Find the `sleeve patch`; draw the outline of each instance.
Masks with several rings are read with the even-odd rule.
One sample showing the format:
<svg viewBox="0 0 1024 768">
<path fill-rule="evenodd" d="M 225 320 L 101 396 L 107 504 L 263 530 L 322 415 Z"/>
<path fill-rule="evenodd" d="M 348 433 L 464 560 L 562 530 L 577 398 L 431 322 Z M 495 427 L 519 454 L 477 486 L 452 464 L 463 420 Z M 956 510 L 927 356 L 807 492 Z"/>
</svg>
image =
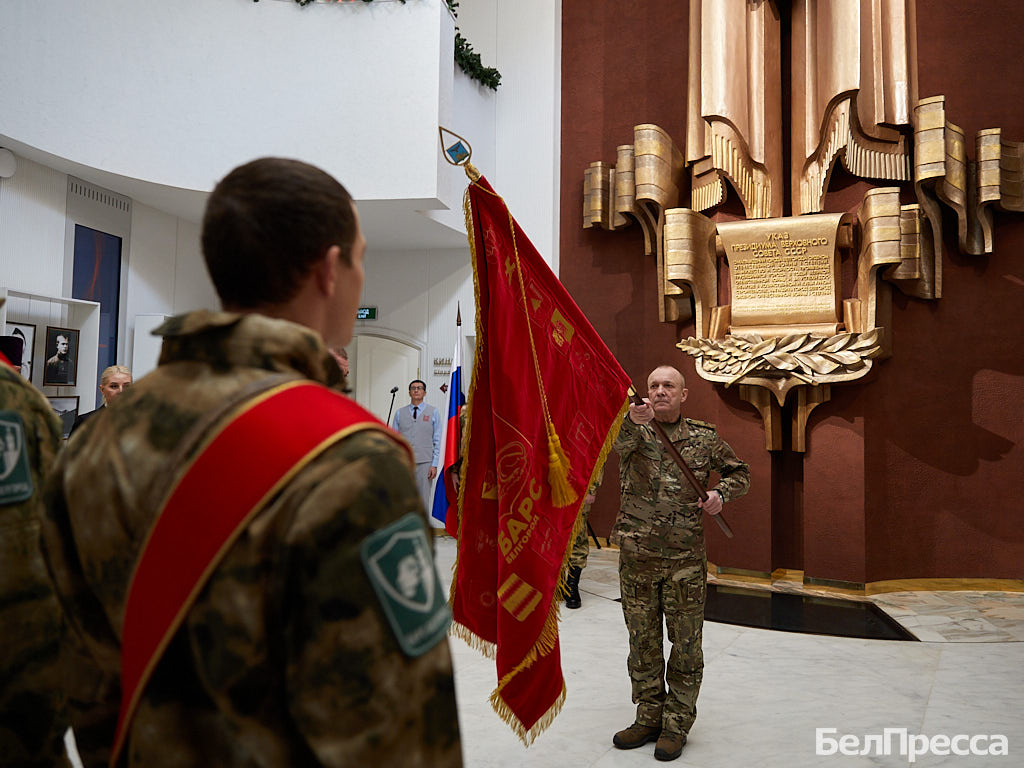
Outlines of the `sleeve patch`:
<svg viewBox="0 0 1024 768">
<path fill-rule="evenodd" d="M 446 636 L 451 618 L 446 598 L 433 562 L 431 550 L 421 518 L 415 512 L 410 512 L 389 526 L 368 536 L 361 544 L 362 563 L 400 647 L 410 657 L 420 656 L 432 648 Z"/>
<path fill-rule="evenodd" d="M 33 493 L 33 485 L 29 465 L 25 437 L 24 423 L 20 415 L 13 411 L 0 411 L 0 505 L 14 504 L 29 499 Z"/>
</svg>

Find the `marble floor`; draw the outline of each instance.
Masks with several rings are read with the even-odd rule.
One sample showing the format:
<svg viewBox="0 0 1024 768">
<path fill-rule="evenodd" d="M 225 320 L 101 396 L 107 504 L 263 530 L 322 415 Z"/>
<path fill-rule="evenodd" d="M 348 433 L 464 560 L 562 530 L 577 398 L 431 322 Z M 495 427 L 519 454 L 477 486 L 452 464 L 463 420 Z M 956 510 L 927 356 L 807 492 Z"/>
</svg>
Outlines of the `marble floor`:
<svg viewBox="0 0 1024 768">
<path fill-rule="evenodd" d="M 681 757 L 671 765 L 689 768 L 800 768 L 804 766 L 908 766 L 911 758 L 900 752 L 898 736 L 893 741 L 893 754 L 816 755 L 816 728 L 837 729 L 831 736 L 853 735 L 863 746 L 866 736 L 903 728 L 911 735 L 984 736 L 979 747 L 995 743 L 986 737 L 1000 734 L 1008 739 L 1009 755 L 919 754 L 913 766 L 1015 767 L 1024 764 L 1024 595 L 1002 593 L 917 593 L 892 593 L 871 598 L 919 637 L 922 642 L 863 640 L 757 629 L 708 622 L 704 631 L 705 678 L 699 701 L 699 717 Z M 581 583 L 582 609 L 561 611 L 562 666 L 568 692 L 564 709 L 552 726 L 527 749 L 494 713 L 487 700 L 496 683 L 494 664 L 459 640 L 451 638 L 466 768 L 621 768 L 654 764 L 653 744 L 626 752 L 611 746 L 611 734 L 632 722 L 634 712 L 625 665 L 627 638 L 617 597 L 616 551 L 593 551 Z M 449 581 L 456 548 L 452 539 L 437 539 L 438 566 L 444 581 Z"/>
</svg>

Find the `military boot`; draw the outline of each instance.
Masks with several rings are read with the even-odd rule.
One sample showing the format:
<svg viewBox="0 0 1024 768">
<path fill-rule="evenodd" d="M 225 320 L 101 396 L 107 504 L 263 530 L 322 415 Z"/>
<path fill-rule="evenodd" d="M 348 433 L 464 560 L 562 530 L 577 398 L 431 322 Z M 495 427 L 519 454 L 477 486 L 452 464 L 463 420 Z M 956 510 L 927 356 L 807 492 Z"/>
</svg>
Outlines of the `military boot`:
<svg viewBox="0 0 1024 768">
<path fill-rule="evenodd" d="M 620 749 L 633 749 L 644 745 L 658 738 L 661 731 L 661 726 L 648 726 L 635 722 L 631 726 L 616 733 L 613 737 L 613 745 Z"/>
<path fill-rule="evenodd" d="M 565 588 L 563 594 L 566 608 L 573 609 L 577 609 L 581 607 L 581 597 L 579 591 L 579 581 L 582 569 L 574 566 L 570 566 L 567 573 Z"/>
<path fill-rule="evenodd" d="M 688 737 L 684 734 L 672 733 L 667 731 L 663 731 L 657 741 L 654 755 L 657 760 L 662 761 L 670 761 L 679 757 L 683 747 L 686 743 Z"/>
</svg>

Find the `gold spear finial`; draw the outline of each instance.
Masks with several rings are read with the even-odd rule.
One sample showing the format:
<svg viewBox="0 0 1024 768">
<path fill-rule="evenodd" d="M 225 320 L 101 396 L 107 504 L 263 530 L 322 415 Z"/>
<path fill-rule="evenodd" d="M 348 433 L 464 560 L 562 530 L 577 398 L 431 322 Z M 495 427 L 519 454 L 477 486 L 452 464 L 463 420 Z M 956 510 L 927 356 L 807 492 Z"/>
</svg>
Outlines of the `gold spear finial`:
<svg viewBox="0 0 1024 768">
<path fill-rule="evenodd" d="M 463 167 L 468 177 L 475 182 L 482 176 L 471 163 L 472 148 L 468 140 L 448 129 L 439 126 L 439 137 L 444 158 L 449 164 Z"/>
</svg>

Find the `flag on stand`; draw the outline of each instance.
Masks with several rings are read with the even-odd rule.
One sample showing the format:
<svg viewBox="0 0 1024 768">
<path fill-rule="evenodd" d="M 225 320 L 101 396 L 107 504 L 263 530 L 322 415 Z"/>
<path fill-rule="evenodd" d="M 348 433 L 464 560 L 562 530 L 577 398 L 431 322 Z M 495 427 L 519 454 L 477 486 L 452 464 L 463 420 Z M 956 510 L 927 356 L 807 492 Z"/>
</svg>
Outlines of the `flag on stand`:
<svg viewBox="0 0 1024 768">
<path fill-rule="evenodd" d="M 554 720 L 566 698 L 560 663 L 557 589 L 564 576 L 567 551 L 575 536 L 586 490 L 605 461 L 628 405 L 629 378 L 508 211 L 504 201 L 470 165 L 465 166 L 471 181 L 465 199 L 467 230 L 472 252 L 477 310 L 477 336 L 458 507 L 458 555 L 452 588 L 453 632 L 497 660 L 498 686 L 489 698 L 493 707 L 527 745 Z"/>
<path fill-rule="evenodd" d="M 453 512 L 450 516 L 448 511 L 457 509 L 457 492 L 452 472 L 461 457 L 461 430 L 460 415 L 466 399 L 462 383 L 461 353 L 463 341 L 461 321 L 461 311 L 457 309 L 457 336 L 452 360 L 449 384 L 446 429 L 441 475 L 435 485 L 431 516 L 445 524 L 446 529 L 450 535 L 457 536 L 457 515 Z"/>
</svg>

